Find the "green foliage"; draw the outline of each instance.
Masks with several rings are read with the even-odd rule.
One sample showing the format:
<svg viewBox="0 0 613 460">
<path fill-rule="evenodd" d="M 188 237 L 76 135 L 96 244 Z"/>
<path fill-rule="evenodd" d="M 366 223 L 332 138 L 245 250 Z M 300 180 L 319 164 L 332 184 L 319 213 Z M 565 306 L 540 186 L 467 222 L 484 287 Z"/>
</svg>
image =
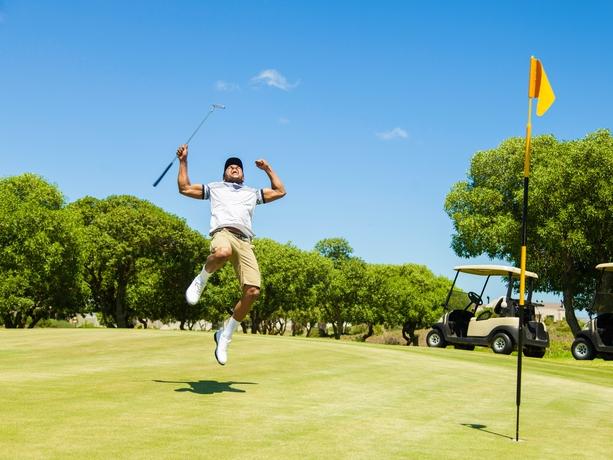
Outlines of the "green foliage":
<svg viewBox="0 0 613 460">
<path fill-rule="evenodd" d="M 558 141 L 552 136 L 538 136 L 532 141 L 532 165 L 529 191 L 527 268 L 539 274 L 540 282 L 537 290 L 563 293 L 567 316 L 573 329 L 578 328 L 573 307 L 584 307 L 594 284 L 595 264 L 613 259 L 613 233 L 610 227 L 613 216 L 613 139 L 608 131 L 601 130 L 575 141 Z M 456 232 L 452 239 L 452 247 L 459 256 L 470 257 L 486 254 L 493 258 L 501 258 L 519 266 L 521 240 L 520 236 L 523 195 L 523 173 L 524 139 L 514 138 L 505 141 L 495 149 L 475 153 L 472 160 L 467 180 L 455 184 L 446 199 L 445 210 L 453 221 Z"/>
<path fill-rule="evenodd" d="M 184 299 L 185 289 L 200 270 L 209 252 L 209 243 L 203 236 L 187 227 L 184 221 L 141 199 L 131 196 L 113 196 L 103 199 L 85 197 L 67 206 L 60 191 L 37 176 L 24 175 L 0 180 L 0 323 L 10 327 L 55 327 L 69 325 L 63 321 L 79 313 L 95 312 L 101 324 L 112 327 L 146 327 L 147 320 L 178 321 L 182 328 L 191 328 L 197 321 L 204 320 L 217 323 L 226 318 L 240 296 L 240 288 L 231 265 L 227 265 L 211 276 L 200 302 L 190 307 Z M 254 306 L 249 317 L 252 332 L 271 334 L 284 333 L 286 323 L 292 321 L 292 334 L 310 334 L 314 327 L 324 330 L 329 322 L 335 337 L 348 332 L 349 324 L 363 324 L 364 339 L 385 323 L 396 324 L 423 316 L 428 321 L 428 308 L 434 308 L 429 293 L 420 290 L 437 289 L 436 283 L 428 281 L 432 274 L 393 266 L 371 265 L 351 255 L 353 251 L 348 242 L 340 237 L 319 241 L 314 251 L 303 251 L 290 244 L 280 244 L 268 239 L 255 239 L 254 244 L 263 279 L 260 299 Z"/>
<path fill-rule="evenodd" d="M 89 286 L 94 310 L 102 311 L 104 324 L 120 327 L 132 327 L 136 319 L 175 319 L 181 321 L 182 327 L 186 322 L 195 321 L 201 317 L 198 310 L 187 307 L 184 298 L 184 292 L 194 275 L 194 267 L 203 262 L 207 249 L 204 238 L 188 228 L 184 221 L 143 200 L 130 196 L 112 196 L 102 200 L 86 197 L 68 206 L 82 224 L 81 234 L 85 255 L 85 278 Z"/>
<path fill-rule="evenodd" d="M 351 258 L 351 254 L 353 253 L 353 249 L 345 239 L 341 238 L 329 238 L 321 240 L 317 243 L 316 242 L 315 250 L 323 256 L 333 261 L 336 265 Z"/>
<path fill-rule="evenodd" d="M 208 281 L 205 289 L 199 303 L 203 318 L 213 323 L 220 323 L 232 313 L 234 306 L 240 297 L 240 286 L 235 274 L 232 266 L 228 263 L 221 269 L 212 274 Z M 199 271 L 203 266 L 198 266 Z"/>
<path fill-rule="evenodd" d="M 431 271 L 424 266 L 413 264 L 389 267 L 389 286 L 393 298 L 387 316 L 386 322 L 391 326 L 402 325 L 406 335 L 405 339 L 415 342 L 415 329 L 428 327 L 432 324 L 441 316 L 445 299 L 451 284 L 447 278 L 435 276 Z"/>
<path fill-rule="evenodd" d="M 64 198 L 59 190 L 40 177 L 32 174 L 26 174 L 0 180 L 0 315 L 5 327 L 33 327 L 41 320 L 51 318 L 65 318 L 75 313 L 83 302 L 84 286 L 80 273 L 81 260 L 81 249 L 77 236 L 76 223 L 63 207 Z"/>
<path fill-rule="evenodd" d="M 144 318 L 166 321 L 178 321 L 181 328 L 192 328 L 196 322 L 206 316 L 201 302 L 193 307 L 185 302 L 185 290 L 196 274 L 200 271 L 208 253 L 208 241 L 200 234 L 190 229 L 183 220 L 167 214 L 160 217 L 165 228 L 157 249 L 158 253 L 146 258 L 140 259 L 137 263 L 136 277 L 134 283 L 130 284 L 127 291 L 127 303 L 136 313 L 143 322 Z"/>
<path fill-rule="evenodd" d="M 297 327 L 301 328 L 317 320 L 319 315 L 318 305 L 323 290 L 328 283 L 329 272 L 332 268 L 332 264 L 328 260 L 316 253 L 302 251 L 290 244 L 282 245 L 268 239 L 260 239 L 255 241 L 255 250 L 262 275 L 262 286 L 260 298 L 250 313 L 252 332 L 275 332 L 272 327 L 281 319 L 284 323 L 288 318 L 297 323 Z"/>
<path fill-rule="evenodd" d="M 331 275 L 330 282 L 326 290 L 322 305 L 322 309 L 324 314 L 324 320 L 331 323 L 333 328 L 334 336 L 337 340 L 344 332 L 344 327 L 345 323 L 353 321 L 355 310 L 360 310 L 361 316 L 367 316 L 369 313 L 364 306 L 367 293 L 367 266 L 362 260 L 355 258 L 350 258 L 345 260 L 336 261 L 335 267 L 331 270 Z"/>
<path fill-rule="evenodd" d="M 574 336 L 567 321 L 562 321 L 554 322 L 550 320 L 545 321 L 549 335 L 550 343 L 545 356 L 548 358 L 572 358 L 571 350 L 571 346 L 574 340 Z"/>
<path fill-rule="evenodd" d="M 335 338 L 339 338 L 344 329 L 344 324 L 348 322 L 357 324 L 364 323 L 368 325 L 368 332 L 364 335 L 364 339 L 373 334 L 374 324 L 387 324 L 391 326 L 404 325 L 412 336 L 416 328 L 429 326 L 442 313 L 442 306 L 450 283 L 448 279 L 434 276 L 426 267 L 410 264 L 400 266 L 367 264 L 356 258 L 350 257 L 350 253 L 342 249 L 350 247 L 344 239 L 329 239 L 320 241 L 316 247 L 320 253 L 327 254 L 334 264 L 322 304 L 323 319 L 332 324 Z"/>
<path fill-rule="evenodd" d="M 65 320 L 43 319 L 37 323 L 36 327 L 41 328 L 75 328 L 76 326 L 70 322 Z"/>
<path fill-rule="evenodd" d="M 470 301 L 467 295 L 467 293 L 460 289 L 456 285 L 453 290 L 448 302 L 447 311 L 451 311 L 457 309 L 464 309 Z"/>
</svg>

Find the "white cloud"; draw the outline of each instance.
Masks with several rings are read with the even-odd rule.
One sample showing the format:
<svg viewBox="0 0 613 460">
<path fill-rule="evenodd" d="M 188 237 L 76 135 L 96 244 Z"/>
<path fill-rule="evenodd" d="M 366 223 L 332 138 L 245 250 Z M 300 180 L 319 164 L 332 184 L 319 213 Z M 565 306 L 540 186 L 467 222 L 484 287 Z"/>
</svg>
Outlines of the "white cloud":
<svg viewBox="0 0 613 460">
<path fill-rule="evenodd" d="M 278 119 L 278 123 L 281 124 L 285 125 L 290 123 L 290 120 L 284 117 L 281 117 Z"/>
<path fill-rule="evenodd" d="M 253 85 L 262 85 L 275 87 L 284 91 L 288 91 L 296 87 L 300 82 L 299 80 L 292 84 L 287 81 L 286 77 L 274 69 L 266 69 L 261 72 L 250 80 Z"/>
<path fill-rule="evenodd" d="M 218 91 L 226 92 L 230 92 L 235 91 L 240 89 L 238 84 L 221 80 L 218 80 L 215 84 L 215 89 Z"/>
<path fill-rule="evenodd" d="M 405 139 L 408 138 L 408 134 L 403 128 L 396 127 L 391 130 L 382 132 L 375 133 L 379 139 L 387 141 L 399 138 Z"/>
</svg>

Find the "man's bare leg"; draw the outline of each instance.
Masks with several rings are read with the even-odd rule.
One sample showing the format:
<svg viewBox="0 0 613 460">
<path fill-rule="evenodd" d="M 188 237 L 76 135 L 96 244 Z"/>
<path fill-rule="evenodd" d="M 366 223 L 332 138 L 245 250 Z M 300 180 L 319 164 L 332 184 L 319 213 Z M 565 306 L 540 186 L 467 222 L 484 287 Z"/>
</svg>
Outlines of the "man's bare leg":
<svg viewBox="0 0 613 460">
<path fill-rule="evenodd" d="M 258 297 L 260 292 L 259 287 L 248 285 L 244 285 L 242 289 L 244 293 L 235 306 L 233 314 L 224 328 L 216 332 L 214 337 L 216 343 L 215 356 L 218 362 L 224 366 L 227 361 L 227 350 L 228 346 L 231 341 L 233 332 L 236 328 L 249 312 L 253 304 Z"/>
</svg>

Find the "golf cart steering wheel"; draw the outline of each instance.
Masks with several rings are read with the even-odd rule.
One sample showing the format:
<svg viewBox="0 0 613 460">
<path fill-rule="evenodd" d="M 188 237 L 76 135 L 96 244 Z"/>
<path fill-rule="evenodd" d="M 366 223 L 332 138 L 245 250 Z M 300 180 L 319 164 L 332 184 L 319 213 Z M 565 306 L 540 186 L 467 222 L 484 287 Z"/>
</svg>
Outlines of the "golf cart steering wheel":
<svg viewBox="0 0 613 460">
<path fill-rule="evenodd" d="M 472 291 L 467 293 L 469 300 L 477 306 L 482 305 L 482 303 L 483 303 L 480 295 Z"/>
</svg>

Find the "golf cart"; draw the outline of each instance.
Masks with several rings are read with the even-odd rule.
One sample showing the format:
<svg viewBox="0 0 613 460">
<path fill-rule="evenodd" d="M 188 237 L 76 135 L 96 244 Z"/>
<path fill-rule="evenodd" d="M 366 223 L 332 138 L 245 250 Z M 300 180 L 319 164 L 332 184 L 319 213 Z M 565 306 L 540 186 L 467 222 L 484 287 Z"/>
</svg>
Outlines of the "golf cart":
<svg viewBox="0 0 613 460">
<path fill-rule="evenodd" d="M 519 300 L 511 298 L 515 282 L 520 278 L 520 268 L 495 265 L 466 265 L 454 267 L 457 272 L 444 305 L 445 312 L 442 318 L 433 326 L 426 339 L 427 346 L 445 348 L 448 344 L 463 349 L 473 350 L 475 346 L 491 347 L 494 352 L 500 354 L 509 354 L 517 348 L 519 333 Z M 535 273 L 525 272 L 528 293 L 524 308 L 524 336 L 523 340 L 524 356 L 542 358 L 549 344 L 549 337 L 544 324 L 536 320 L 535 309 L 531 301 L 532 295 L 532 284 L 538 277 Z M 499 297 L 484 309 L 482 298 L 489 280 L 493 276 L 507 278 L 507 295 Z M 481 293 L 471 292 L 466 293 L 454 289 L 460 273 L 476 275 L 486 277 Z"/>
<path fill-rule="evenodd" d="M 575 338 L 571 348 L 572 356 L 578 360 L 591 360 L 598 356 L 609 359 L 613 359 L 613 262 L 596 265 L 596 269 L 601 271 L 600 277 L 597 284 L 592 302 L 592 306 L 591 311 L 596 313 L 596 317 L 592 319 L 590 313 L 590 320 Z"/>
</svg>

